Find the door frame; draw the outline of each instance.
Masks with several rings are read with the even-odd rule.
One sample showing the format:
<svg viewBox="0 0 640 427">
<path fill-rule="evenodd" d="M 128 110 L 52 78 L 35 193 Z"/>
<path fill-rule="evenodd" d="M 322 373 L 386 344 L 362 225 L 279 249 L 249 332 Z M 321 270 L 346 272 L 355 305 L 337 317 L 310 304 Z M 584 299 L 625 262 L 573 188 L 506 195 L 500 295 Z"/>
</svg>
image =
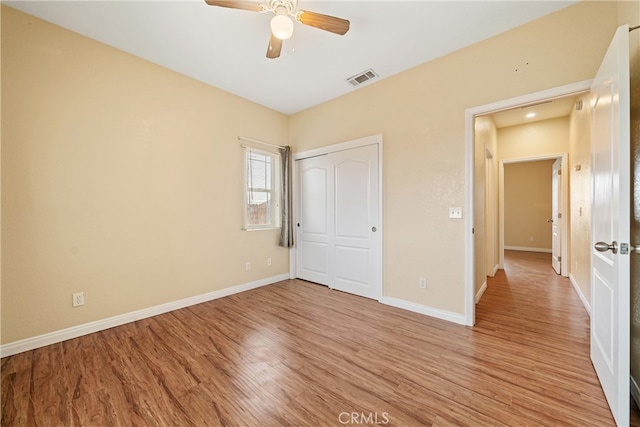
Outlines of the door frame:
<svg viewBox="0 0 640 427">
<path fill-rule="evenodd" d="M 498 216 L 496 213 L 497 199 L 496 190 L 496 179 L 495 168 L 493 165 L 493 159 L 495 154 L 485 147 L 485 232 L 487 256 L 486 262 L 487 276 L 494 277 L 500 267 L 499 254 L 498 229 L 499 231 Z"/>
<path fill-rule="evenodd" d="M 300 184 L 298 180 L 297 160 L 329 154 L 370 145 L 376 145 L 378 158 L 378 212 L 379 224 L 378 228 L 380 235 L 380 247 L 375 261 L 376 267 L 376 273 L 380 279 L 376 281 L 380 285 L 379 293 L 381 300 L 384 296 L 383 255 L 384 242 L 383 195 L 383 134 L 373 135 L 324 146 L 305 151 L 293 153 L 292 170 L 292 205 L 293 223 L 297 222 L 299 203 L 298 193 Z M 297 269 L 297 247 L 295 246 L 289 249 L 289 276 L 293 279 L 297 277 L 296 273 Z"/>
<path fill-rule="evenodd" d="M 473 215 L 475 204 L 474 196 L 475 126 L 475 117 L 555 98 L 586 92 L 590 90 L 592 79 L 549 89 L 466 109 L 465 114 L 465 210 L 471 214 L 465 216 L 464 223 L 464 231 L 465 241 L 464 245 L 465 283 L 465 307 L 464 320 L 466 325 L 473 326 L 475 322 L 475 286 L 474 282 L 475 272 L 474 251 L 474 230 Z"/>
<path fill-rule="evenodd" d="M 504 270 L 504 207 L 505 203 L 504 196 L 504 168 L 505 164 L 510 164 L 532 162 L 546 160 L 561 160 L 561 174 L 560 185 L 561 199 L 559 204 L 562 217 L 560 223 L 561 243 L 561 274 L 564 278 L 569 276 L 568 269 L 568 242 L 569 192 L 568 152 L 563 153 L 507 159 L 503 159 L 499 161 L 499 257 L 499 268 Z"/>
</svg>

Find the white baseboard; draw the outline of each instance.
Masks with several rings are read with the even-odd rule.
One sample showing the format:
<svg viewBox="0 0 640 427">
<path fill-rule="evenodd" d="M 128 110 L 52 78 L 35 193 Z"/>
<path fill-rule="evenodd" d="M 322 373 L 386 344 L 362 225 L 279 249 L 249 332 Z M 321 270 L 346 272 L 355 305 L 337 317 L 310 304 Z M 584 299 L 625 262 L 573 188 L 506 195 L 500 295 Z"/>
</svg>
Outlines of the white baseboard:
<svg viewBox="0 0 640 427">
<path fill-rule="evenodd" d="M 403 309 L 425 315 L 448 321 L 462 325 L 466 325 L 465 319 L 464 315 L 434 308 L 400 299 L 391 297 L 383 297 L 380 301 L 381 303 Z"/>
<path fill-rule="evenodd" d="M 549 248 L 538 248 L 530 247 L 510 246 L 504 246 L 504 249 L 507 250 L 520 251 L 535 252 L 548 253 L 552 253 L 552 250 Z"/>
<path fill-rule="evenodd" d="M 6 344 L 0 346 L 0 358 L 31 350 L 114 327 L 179 309 L 264 286 L 289 279 L 289 273 L 280 275 L 203 294 L 159 305 L 88 323 L 41 335 Z"/>
<path fill-rule="evenodd" d="M 495 276 L 500 268 L 500 265 L 498 264 L 496 264 L 493 269 L 493 271 L 491 275 L 489 276 L 493 277 Z"/>
<path fill-rule="evenodd" d="M 640 388 L 639 388 L 637 383 L 633 377 L 634 376 L 630 376 L 630 389 L 632 397 L 634 400 L 637 406 L 640 407 Z"/>
<path fill-rule="evenodd" d="M 570 274 L 569 275 L 569 280 L 584 306 L 590 317 L 591 315 L 591 308 L 589 303 L 587 299 L 581 290 L 577 282 L 574 277 Z"/>
<path fill-rule="evenodd" d="M 486 280 L 478 291 L 475 297 L 475 303 L 477 304 L 486 290 L 487 288 L 487 283 Z"/>
</svg>

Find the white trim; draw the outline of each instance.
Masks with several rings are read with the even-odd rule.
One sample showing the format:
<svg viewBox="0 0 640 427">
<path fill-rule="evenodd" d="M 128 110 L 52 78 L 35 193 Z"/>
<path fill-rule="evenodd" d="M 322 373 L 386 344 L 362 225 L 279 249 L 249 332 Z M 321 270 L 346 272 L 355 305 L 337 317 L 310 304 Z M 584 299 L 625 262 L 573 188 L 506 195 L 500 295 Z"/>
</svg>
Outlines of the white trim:
<svg viewBox="0 0 640 427">
<path fill-rule="evenodd" d="M 438 309 L 408 301 L 392 297 L 384 297 L 379 301 L 383 304 L 406 310 L 455 323 L 462 325 L 466 325 L 466 320 L 463 314 L 456 313 Z"/>
<path fill-rule="evenodd" d="M 548 100 L 558 98 L 590 91 L 592 79 L 589 79 L 578 82 L 558 87 L 552 88 L 507 99 L 467 109 L 472 116 L 494 113 L 537 102 L 544 100 Z"/>
<path fill-rule="evenodd" d="M 282 166 L 281 157 L 278 153 L 245 145 L 242 145 L 244 154 L 243 191 L 243 231 L 253 231 L 281 229 L 281 212 L 282 208 L 278 202 L 281 197 L 282 192 L 281 187 L 281 172 Z M 252 153 L 266 157 L 271 158 L 270 188 L 266 189 L 250 187 L 250 183 L 248 180 L 248 172 L 247 167 L 250 160 L 249 157 Z M 268 215 L 271 223 L 254 225 L 249 223 L 247 193 L 257 191 L 268 194 L 271 200 L 276 202 L 270 204 L 270 211 Z"/>
<path fill-rule="evenodd" d="M 485 201 L 484 205 L 485 215 L 485 240 L 487 255 L 487 262 L 492 263 L 497 263 L 495 254 L 498 252 L 498 224 L 497 201 L 497 193 L 496 189 L 497 185 L 496 168 L 494 164 L 494 160 L 497 156 L 492 153 L 489 148 L 485 146 Z M 487 275 L 494 277 L 495 273 L 495 268 L 488 267 Z"/>
<path fill-rule="evenodd" d="M 475 291 L 474 276 L 475 276 L 474 257 L 473 221 L 474 203 L 473 191 L 474 187 L 474 178 L 475 116 L 492 113 L 540 101 L 589 91 L 591 87 L 591 80 L 586 80 L 574 83 L 495 102 L 470 108 L 465 111 L 465 210 L 471 214 L 465 216 L 464 228 L 465 244 L 464 257 L 465 279 L 465 312 L 464 316 L 466 325 L 473 325 L 475 321 L 475 304 L 473 304 Z M 504 264 L 501 259 L 498 267 L 503 268 Z"/>
<path fill-rule="evenodd" d="M 504 215 L 504 165 L 499 160 L 498 171 L 498 227 L 499 231 L 498 246 L 498 263 L 500 268 L 503 269 L 505 264 L 504 259 L 504 234 L 505 234 L 503 217 Z"/>
<path fill-rule="evenodd" d="M 240 140 L 252 143 L 259 144 L 278 150 L 284 149 L 286 147 L 284 146 L 269 143 L 255 139 L 247 137 L 241 136 L 237 136 L 238 140 Z M 246 145 L 242 145 L 243 147 Z"/>
<path fill-rule="evenodd" d="M 295 153 L 292 153 L 291 170 L 291 184 L 290 189 L 291 193 L 290 208 L 292 219 L 291 227 L 294 227 L 293 238 L 293 245 L 289 249 L 289 275 L 290 279 L 295 279 L 297 276 L 297 255 L 298 235 L 297 202 L 298 182 L 297 175 L 298 177 L 297 163 L 295 160 Z"/>
<path fill-rule="evenodd" d="M 298 184 L 297 160 L 314 157 L 371 145 L 377 145 L 378 165 L 378 220 L 377 231 L 380 235 L 380 245 L 377 261 L 376 259 L 377 277 L 377 288 L 378 302 L 384 295 L 384 274 L 383 265 L 384 259 L 383 255 L 384 249 L 384 227 L 383 208 L 384 204 L 383 193 L 383 134 L 376 134 L 335 144 L 328 145 L 313 149 L 296 153 L 293 153 L 293 167 L 292 171 L 293 181 L 292 191 L 293 191 L 294 222 L 297 226 L 297 216 L 299 208 L 298 191 L 299 182 Z M 297 249 L 295 246 L 290 252 L 290 278 L 297 278 Z M 298 231 L 296 226 L 295 240 L 298 240 Z"/>
<path fill-rule="evenodd" d="M 531 247 L 511 246 L 504 246 L 504 250 L 523 251 L 533 252 L 546 253 L 552 253 L 552 249 L 548 248 L 537 248 Z"/>
<path fill-rule="evenodd" d="M 27 351 L 111 328 L 179 309 L 235 294 L 289 279 L 289 274 L 283 274 L 248 283 L 235 286 L 175 301 L 88 323 L 41 335 L 6 344 L 0 346 L 0 357 L 4 357 Z"/>
<path fill-rule="evenodd" d="M 487 283 L 486 280 L 478 291 L 475 296 L 475 303 L 477 304 L 480 300 L 483 295 L 487 289 Z"/>
<path fill-rule="evenodd" d="M 382 133 L 373 135 L 356 139 L 320 147 L 315 149 L 299 152 L 293 154 L 293 161 L 297 160 L 324 155 L 335 152 L 357 148 L 369 145 L 379 144 L 380 149 L 383 141 Z M 381 158 L 382 151 L 379 152 Z"/>
<path fill-rule="evenodd" d="M 581 290 L 577 282 L 572 274 L 569 275 L 569 280 L 581 301 L 587 312 L 590 317 L 591 315 L 591 307 L 589 302 L 586 297 Z"/>
<path fill-rule="evenodd" d="M 464 257 L 465 269 L 464 273 L 465 289 L 464 306 L 465 304 L 464 320 L 464 324 L 468 326 L 475 326 L 475 299 L 474 295 L 475 287 L 475 254 L 474 221 L 475 213 L 474 190 L 475 160 L 475 116 L 479 113 L 475 113 L 473 108 L 465 111 L 465 186 L 464 190 L 465 210 L 467 213 L 464 217 Z"/>
<path fill-rule="evenodd" d="M 630 387 L 631 395 L 634 400 L 636 404 L 636 405 L 640 407 L 640 388 L 639 388 L 637 383 L 633 377 L 634 376 L 630 376 Z"/>
<path fill-rule="evenodd" d="M 493 271 L 491 275 L 491 277 L 494 277 L 497 273 L 500 268 L 500 265 L 498 264 L 496 264 L 493 269 Z"/>
</svg>

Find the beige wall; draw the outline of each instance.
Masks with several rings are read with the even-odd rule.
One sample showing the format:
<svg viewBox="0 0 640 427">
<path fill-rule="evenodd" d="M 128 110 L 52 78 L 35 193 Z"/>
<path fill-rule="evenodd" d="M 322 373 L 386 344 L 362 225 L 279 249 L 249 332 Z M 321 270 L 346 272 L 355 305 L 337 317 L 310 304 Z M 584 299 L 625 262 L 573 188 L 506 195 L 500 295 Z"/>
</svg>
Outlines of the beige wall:
<svg viewBox="0 0 640 427">
<path fill-rule="evenodd" d="M 546 221 L 551 218 L 552 200 L 552 167 L 554 160 L 539 161 L 505 164 L 504 169 L 504 240 L 505 248 L 526 248 L 551 251 L 551 224 Z"/>
<path fill-rule="evenodd" d="M 474 229 L 475 281 L 476 294 L 485 281 L 487 276 L 492 276 L 499 262 L 497 238 L 498 232 L 498 213 L 497 154 L 497 129 L 491 116 L 484 116 L 475 118 L 475 150 Z"/>
<path fill-rule="evenodd" d="M 549 120 L 545 120 L 522 125 L 503 128 L 499 128 L 497 132 L 498 146 L 498 154 L 499 160 L 518 159 L 565 153 L 569 152 L 569 116 Z"/>
<path fill-rule="evenodd" d="M 525 124 L 497 129 L 497 148 L 499 160 L 507 162 L 516 159 L 537 158 L 552 155 L 559 155 L 569 152 L 570 147 L 569 116 Z M 505 232 L 504 243 L 506 247 L 521 247 L 544 250 L 551 250 L 551 232 L 550 225 L 545 222 L 550 217 L 550 175 L 544 179 L 549 185 L 543 190 L 549 193 L 548 199 L 544 202 L 549 208 L 549 216 L 542 218 L 535 217 L 535 227 L 517 228 L 523 224 L 512 223 L 511 233 L 507 231 L 507 219 L 509 208 L 505 205 Z M 506 173 L 509 163 L 505 163 L 505 173 L 504 179 L 505 191 L 510 179 Z M 517 218 L 511 212 L 511 219 Z M 534 237 L 534 241 L 530 242 L 530 237 Z M 515 204 L 512 208 L 520 209 Z M 569 235 L 569 246 L 571 246 L 570 239 Z M 544 224 L 539 221 L 545 220 Z M 527 220 L 534 220 L 532 217 Z M 537 215 L 542 215 L 539 211 Z"/>
<path fill-rule="evenodd" d="M 242 152 L 237 139 L 238 134 L 273 142 L 286 142 L 288 117 L 4 6 L 2 5 L 2 344 L 288 272 L 288 251 L 277 247 L 277 231 L 242 232 Z M 71 308 L 71 293 L 84 292 L 85 306 Z M 245 261 L 251 261 L 254 269 L 245 272 Z M 266 257 L 272 257 L 273 264 L 267 268 Z"/>
<path fill-rule="evenodd" d="M 582 110 L 573 109 L 570 116 L 569 127 L 569 138 L 570 142 L 569 157 L 570 202 L 570 239 L 569 270 L 572 281 L 577 285 L 589 304 L 591 304 L 590 268 L 591 244 L 591 111 L 590 94 L 585 94 L 578 98 L 582 103 Z"/>
<path fill-rule="evenodd" d="M 298 151 L 378 133 L 384 134 L 384 294 L 440 309 L 460 313 L 464 312 L 464 221 L 449 219 L 447 215 L 449 206 L 463 206 L 465 173 L 464 113 L 467 108 L 592 78 L 595 74 L 617 24 L 617 4 L 609 2 L 582 2 L 534 22 L 353 92 L 347 95 L 294 115 L 290 119 L 290 138 Z M 426 292 L 418 289 L 416 283 L 419 276 L 426 276 L 431 285 Z M 429 246 L 424 242 L 439 242 Z"/>
</svg>

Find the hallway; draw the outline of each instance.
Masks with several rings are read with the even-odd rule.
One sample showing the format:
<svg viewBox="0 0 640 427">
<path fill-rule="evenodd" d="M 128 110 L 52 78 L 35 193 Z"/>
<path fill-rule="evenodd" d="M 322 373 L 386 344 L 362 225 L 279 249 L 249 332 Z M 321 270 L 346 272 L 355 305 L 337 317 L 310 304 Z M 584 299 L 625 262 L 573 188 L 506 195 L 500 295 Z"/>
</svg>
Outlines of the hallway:
<svg viewBox="0 0 640 427">
<path fill-rule="evenodd" d="M 608 416 L 611 420 L 609 425 L 614 425 L 594 370 L 589 358 L 589 316 L 569 280 L 556 274 L 551 267 L 551 255 L 547 253 L 512 251 L 505 251 L 505 270 L 499 270 L 495 277 L 488 277 L 488 289 L 476 307 L 476 331 L 503 338 L 514 346 L 513 353 L 518 359 L 518 366 L 530 372 L 520 381 L 530 384 L 526 388 L 538 389 L 544 388 L 547 395 L 553 396 L 560 406 L 576 405 L 575 395 L 579 394 L 585 410 L 604 418 Z M 632 401 L 632 425 L 640 426 L 640 412 Z"/>
</svg>

